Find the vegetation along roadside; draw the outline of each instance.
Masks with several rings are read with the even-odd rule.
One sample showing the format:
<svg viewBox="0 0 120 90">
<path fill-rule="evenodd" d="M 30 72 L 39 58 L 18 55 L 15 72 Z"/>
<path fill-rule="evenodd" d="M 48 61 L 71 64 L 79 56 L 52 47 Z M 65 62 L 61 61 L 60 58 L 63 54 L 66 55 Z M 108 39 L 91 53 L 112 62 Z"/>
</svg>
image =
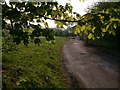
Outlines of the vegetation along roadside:
<svg viewBox="0 0 120 90">
<path fill-rule="evenodd" d="M 17 50 L 5 52 L 3 52 L 2 57 L 3 64 L 2 65 L 3 70 L 2 82 L 3 88 L 40 88 L 62 88 L 66 86 L 64 82 L 64 76 L 61 69 L 60 54 L 60 49 L 63 44 L 69 38 L 63 37 L 56 37 L 56 43 L 54 44 L 52 44 L 46 41 L 45 38 L 42 38 L 42 44 L 40 45 L 35 45 L 34 43 L 30 43 L 27 47 L 22 44 L 20 44 L 17 48 Z"/>
</svg>

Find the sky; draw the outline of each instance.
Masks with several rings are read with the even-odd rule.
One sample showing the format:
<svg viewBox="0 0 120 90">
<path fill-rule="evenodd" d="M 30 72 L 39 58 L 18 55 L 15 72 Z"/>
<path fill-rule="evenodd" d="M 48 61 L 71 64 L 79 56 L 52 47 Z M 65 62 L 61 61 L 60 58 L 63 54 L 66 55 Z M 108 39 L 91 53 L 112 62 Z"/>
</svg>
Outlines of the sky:
<svg viewBox="0 0 120 90">
<path fill-rule="evenodd" d="M 55 0 L 61 5 L 65 5 L 66 3 L 70 3 L 73 7 L 73 12 L 76 12 L 82 14 L 80 15 L 84 15 L 86 13 L 85 10 L 86 8 L 87 10 L 87 7 L 93 4 L 93 3 L 99 1 L 97 0 L 86 0 L 84 1 L 80 0 L 82 1 L 78 0 Z"/>
<path fill-rule="evenodd" d="M 61 5 L 65 5 L 66 3 L 70 3 L 73 7 L 73 12 L 76 12 L 80 14 L 81 15 L 87 14 L 86 13 L 87 8 L 93 4 L 94 3 L 98 1 L 99 0 L 85 0 L 84 2 L 79 0 L 55 0 Z M 52 20 L 47 20 L 48 24 L 50 28 L 55 27 L 54 21 Z"/>
</svg>

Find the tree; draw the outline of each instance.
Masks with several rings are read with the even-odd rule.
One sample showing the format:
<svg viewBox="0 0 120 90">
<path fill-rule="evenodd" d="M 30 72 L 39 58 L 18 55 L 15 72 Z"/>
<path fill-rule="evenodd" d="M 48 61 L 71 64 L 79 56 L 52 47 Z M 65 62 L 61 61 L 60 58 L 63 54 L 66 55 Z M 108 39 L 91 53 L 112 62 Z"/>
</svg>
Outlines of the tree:
<svg viewBox="0 0 120 90">
<path fill-rule="evenodd" d="M 82 22 L 83 23 L 79 22 L 79 25 L 81 25 L 81 28 L 85 35 L 86 34 L 88 37 L 88 39 L 92 39 L 93 40 L 98 39 L 108 34 L 108 35 L 112 35 L 112 37 L 116 37 L 120 35 L 117 35 L 119 31 L 118 30 L 119 26 L 120 28 L 120 2 L 117 2 L 113 3 L 109 2 L 103 3 L 104 2 L 100 3 L 99 3 L 95 5 L 95 6 L 91 8 L 87 14 L 82 17 Z"/>
<path fill-rule="evenodd" d="M 119 36 L 120 18 L 120 2 L 112 3 L 99 3 L 92 7 L 88 13 L 83 16 L 78 15 L 80 14 L 74 13 L 72 11 L 72 7 L 70 4 L 66 4 L 65 6 L 60 5 L 59 6 L 57 2 L 42 2 L 44 3 L 36 2 L 24 2 L 20 3 L 16 2 L 12 2 L 11 5 L 11 7 L 9 7 L 5 4 L 1 4 L 3 5 L 2 15 L 3 17 L 3 29 L 6 29 L 10 31 L 10 33 L 13 37 L 13 41 L 17 43 L 15 44 L 18 44 L 23 41 L 23 42 L 26 46 L 29 42 L 29 38 L 31 38 L 35 43 L 39 43 L 40 41 L 40 36 L 45 36 L 48 41 L 53 40 L 54 43 L 54 33 L 53 35 L 52 30 L 49 29 L 47 24 L 44 20 L 49 19 L 54 20 L 57 25 L 58 29 L 60 27 L 63 27 L 63 25 L 67 25 L 75 22 L 77 23 L 75 27 L 74 26 L 75 33 L 78 33 L 83 32 L 86 39 L 91 39 L 93 40 L 98 39 L 108 34 L 108 35 L 112 35 L 114 37 L 118 38 Z M 32 23 L 35 19 L 39 24 L 35 25 Z M 43 29 L 42 27 L 40 24 L 40 23 L 44 23 L 45 27 Z M 7 22 L 6 24 L 6 20 L 10 20 L 10 24 L 9 26 Z M 75 14 L 75 18 L 74 16 L 73 14 Z"/>
<path fill-rule="evenodd" d="M 106 19 L 111 18 L 113 19 L 110 20 L 110 19 L 108 21 L 111 20 L 110 21 L 111 22 L 106 22 L 109 23 L 109 27 L 110 27 L 108 31 L 110 34 L 108 34 L 106 32 L 107 36 L 106 34 L 106 38 L 108 36 L 110 38 L 111 39 L 120 40 L 119 38 L 120 34 L 120 29 L 119 31 L 120 27 L 120 4 L 119 6 L 120 2 L 111 2 L 113 3 L 109 2 L 104 3 L 102 2 L 103 3 L 100 2 L 94 6 L 92 10 L 92 11 L 97 12 L 103 11 L 104 9 L 104 12 L 107 11 L 105 12 L 109 14 L 105 16 L 108 17 Z M 110 37 L 109 36 L 112 36 L 110 35 L 112 33 L 113 35 L 114 36 Z M 112 31 L 111 33 L 110 28 Z"/>
<path fill-rule="evenodd" d="M 54 36 L 52 32 L 53 31 L 49 29 L 48 26 L 47 22 L 44 20 L 48 19 L 55 20 L 55 22 L 57 25 L 57 27 L 63 27 L 63 25 L 67 24 L 71 22 L 76 22 L 77 20 L 73 18 L 72 11 L 72 6 L 70 4 L 66 4 L 65 6 L 60 5 L 59 6 L 57 2 L 20 2 L 10 2 L 11 7 L 7 6 L 4 2 L 2 5 L 2 19 L 3 25 L 2 23 L 3 30 L 7 29 L 12 36 L 13 37 L 13 41 L 17 44 L 21 43 L 22 41 L 26 46 L 29 42 L 30 37 L 36 43 L 40 43 L 40 36 L 45 36 L 48 41 L 52 40 L 54 43 Z M 33 24 L 34 20 L 36 20 L 37 24 L 38 25 Z M 43 28 L 40 23 L 43 23 L 45 27 Z M 10 23 L 7 23 L 7 21 L 10 21 Z M 67 21 L 68 23 L 66 23 Z"/>
</svg>

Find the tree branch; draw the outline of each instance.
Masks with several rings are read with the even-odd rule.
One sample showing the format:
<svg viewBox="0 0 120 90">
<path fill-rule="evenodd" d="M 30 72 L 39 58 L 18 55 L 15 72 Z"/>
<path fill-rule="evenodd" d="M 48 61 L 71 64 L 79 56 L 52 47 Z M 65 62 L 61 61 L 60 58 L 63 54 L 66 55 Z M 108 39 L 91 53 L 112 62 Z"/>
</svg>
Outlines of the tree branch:
<svg viewBox="0 0 120 90">
<path fill-rule="evenodd" d="M 79 22 L 81 20 L 72 20 L 74 21 L 68 20 L 61 20 L 50 18 L 44 18 L 46 19 L 55 20 L 56 21 L 67 22 Z"/>
<path fill-rule="evenodd" d="M 41 16 L 45 19 L 53 20 L 57 21 L 66 22 L 79 22 L 81 20 L 57 20 L 59 19 L 45 17 L 44 15 L 38 15 Z"/>
</svg>

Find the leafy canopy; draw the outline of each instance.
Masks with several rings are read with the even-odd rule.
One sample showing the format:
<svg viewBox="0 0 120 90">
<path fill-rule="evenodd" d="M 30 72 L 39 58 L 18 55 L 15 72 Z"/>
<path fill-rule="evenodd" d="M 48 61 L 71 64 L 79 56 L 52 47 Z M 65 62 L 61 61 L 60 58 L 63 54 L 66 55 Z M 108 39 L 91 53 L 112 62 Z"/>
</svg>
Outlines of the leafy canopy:
<svg viewBox="0 0 120 90">
<path fill-rule="evenodd" d="M 88 13 L 82 17 L 81 21 L 77 23 L 81 26 L 81 28 L 84 33 L 84 34 L 88 36 L 88 39 L 92 39 L 93 40 L 98 39 L 108 34 L 113 36 L 114 37 L 118 37 L 120 34 L 118 34 L 120 26 L 120 2 L 113 2 L 115 3 L 111 2 L 102 2 L 98 3 L 91 8 L 90 9 Z"/>
<path fill-rule="evenodd" d="M 40 43 L 40 36 L 45 36 L 48 41 L 52 40 L 54 43 L 54 36 L 51 29 L 49 29 L 47 22 L 44 20 L 48 19 L 55 20 L 58 28 L 62 27 L 67 24 L 71 22 L 68 21 L 74 20 L 72 21 L 76 20 L 74 14 L 74 18 L 72 12 L 73 7 L 69 4 L 68 3 L 64 6 L 60 5 L 59 6 L 57 2 L 20 2 L 10 2 L 11 7 L 7 6 L 6 4 L 2 4 L 2 16 L 3 28 L 4 30 L 8 30 L 11 35 L 12 35 L 14 43 L 15 41 L 17 45 L 18 44 L 22 42 L 26 45 L 30 42 L 29 41 L 30 37 L 35 43 Z M 34 23 L 36 20 L 37 24 Z M 6 23 L 9 21 L 10 21 L 10 23 Z M 41 25 L 44 24 L 44 27 Z"/>
<path fill-rule="evenodd" d="M 67 25 L 73 23 L 73 22 L 77 22 L 76 26 L 74 27 L 73 28 L 75 34 L 78 33 L 83 32 L 85 36 L 86 35 L 88 39 L 92 39 L 93 40 L 98 39 L 106 35 L 106 34 L 113 35 L 113 37 L 119 36 L 120 20 L 120 2 L 110 3 L 99 3 L 90 9 L 88 13 L 82 16 L 78 15 L 80 14 L 74 13 L 72 11 L 73 7 L 69 4 L 68 3 L 64 6 L 60 5 L 59 6 L 57 2 L 24 2 L 20 3 L 16 2 L 12 2 L 11 5 L 11 7 L 8 7 L 6 4 L 2 4 L 2 16 L 3 28 L 4 30 L 8 30 L 11 35 L 12 35 L 14 43 L 15 41 L 17 45 L 18 44 L 22 42 L 26 45 L 29 43 L 29 39 L 33 40 L 36 43 L 40 43 L 40 36 L 45 36 L 48 41 L 52 41 L 54 44 L 54 34 L 51 29 L 50 30 L 47 23 L 45 20 L 47 19 L 54 20 L 57 25 L 58 28 L 63 27 L 63 25 Z M 33 22 L 34 22 L 35 19 L 38 24 L 35 25 Z M 10 20 L 10 24 L 7 23 L 7 20 Z M 44 25 L 44 29 L 41 24 L 42 22 Z"/>
</svg>

